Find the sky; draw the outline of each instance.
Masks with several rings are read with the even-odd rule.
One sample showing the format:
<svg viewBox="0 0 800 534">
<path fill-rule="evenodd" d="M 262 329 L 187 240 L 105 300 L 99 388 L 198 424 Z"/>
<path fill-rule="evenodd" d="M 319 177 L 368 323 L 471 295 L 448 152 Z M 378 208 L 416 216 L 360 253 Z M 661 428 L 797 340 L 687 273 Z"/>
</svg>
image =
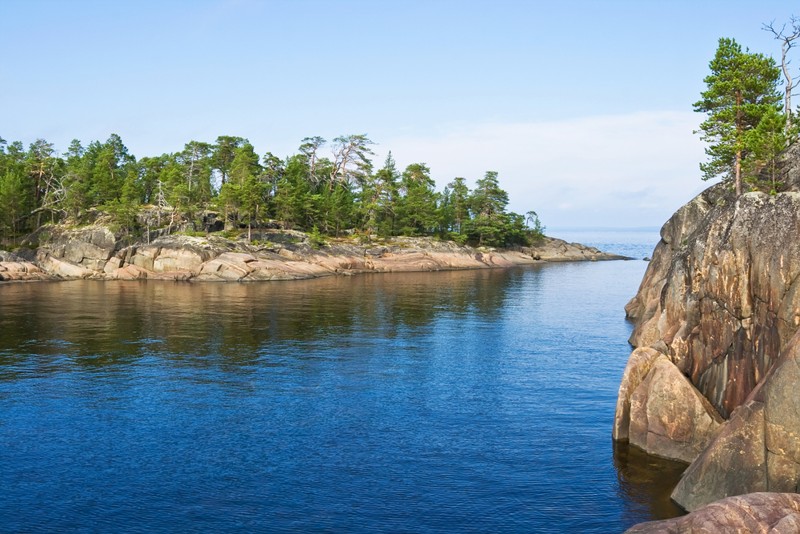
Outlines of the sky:
<svg viewBox="0 0 800 534">
<path fill-rule="evenodd" d="M 651 1 L 529 0 L 401 0 L 183 0 L 0 0 L 0 138 L 26 144 L 42 137 L 64 152 L 72 139 L 103 141 L 115 132 L 137 158 L 179 151 L 190 140 L 213 142 L 220 134 L 247 137 L 259 154 L 293 155 L 305 137 L 365 134 L 374 142 L 374 166 L 379 168 L 390 150 L 400 168 L 419 162 L 427 164 L 440 189 L 459 175 L 471 185 L 488 171 L 496 171 L 510 198 L 509 209 L 522 214 L 534 209 L 548 229 L 658 227 L 684 203 L 711 184 L 701 181 L 699 163 L 705 160 L 703 141 L 694 133 L 704 116 L 692 111 L 720 37 L 731 37 L 752 51 L 779 57 L 779 44 L 761 25 L 773 21 L 780 25 L 800 10 L 789 1 L 692 0 Z"/>
</svg>

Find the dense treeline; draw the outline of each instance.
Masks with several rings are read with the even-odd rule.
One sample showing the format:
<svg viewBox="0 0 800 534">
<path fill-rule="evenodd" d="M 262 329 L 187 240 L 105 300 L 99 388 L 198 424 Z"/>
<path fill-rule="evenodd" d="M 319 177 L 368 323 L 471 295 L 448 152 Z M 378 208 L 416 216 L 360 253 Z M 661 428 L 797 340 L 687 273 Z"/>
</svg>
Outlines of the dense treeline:
<svg viewBox="0 0 800 534">
<path fill-rule="evenodd" d="M 270 224 L 335 236 L 350 231 L 379 236 L 435 236 L 475 245 L 500 246 L 524 245 L 541 236 L 543 229 L 534 211 L 524 216 L 506 211 L 509 196 L 499 185 L 497 173 L 489 171 L 470 191 L 464 178 L 456 178 L 439 193 L 425 163 L 410 164 L 401 173 L 390 154 L 379 169 L 373 169 L 371 142 L 364 134 L 339 137 L 329 143 L 321 137 L 304 138 L 297 154 L 282 159 L 268 152 L 260 158 L 246 138 L 220 135 L 214 143 L 190 141 L 181 152 L 137 159 L 129 152 L 118 135 L 113 134 L 104 142 L 94 141 L 85 146 L 75 139 L 62 156 L 46 140 L 36 140 L 25 150 L 23 143 L 0 140 L 0 233 L 7 238 L 23 235 L 46 223 L 87 224 L 103 213 L 124 233 L 142 233 L 139 214 L 144 206 L 153 206 L 185 221 L 197 230 L 203 230 L 203 217 L 210 209 L 222 215 L 228 228 L 252 228 Z M 322 156 L 322 148 L 329 147 L 332 158 Z"/>
</svg>

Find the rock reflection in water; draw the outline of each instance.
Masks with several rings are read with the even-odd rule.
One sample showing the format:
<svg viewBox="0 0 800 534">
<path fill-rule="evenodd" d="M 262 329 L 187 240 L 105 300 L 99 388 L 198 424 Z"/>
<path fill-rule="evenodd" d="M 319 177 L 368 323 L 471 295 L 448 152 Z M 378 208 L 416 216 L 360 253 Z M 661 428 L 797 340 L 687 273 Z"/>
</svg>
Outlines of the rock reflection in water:
<svg viewBox="0 0 800 534">
<path fill-rule="evenodd" d="M 614 442 L 614 465 L 618 476 L 620 496 L 629 507 L 627 511 L 631 518 L 630 524 L 637 522 L 644 512 L 655 520 L 675 517 L 686 513 L 670 499 L 670 495 L 688 464 L 649 455 L 637 447 L 621 442 Z"/>
<path fill-rule="evenodd" d="M 506 297 L 506 291 L 514 270 L 380 275 L 257 284 L 118 282 L 79 281 L 48 284 L 46 292 L 39 284 L 21 284 L 3 288 L 3 307 L 17 312 L 0 314 L 0 379 L 14 377 L 16 371 L 40 373 L 62 370 L 65 360 L 80 368 L 113 371 L 109 367 L 129 365 L 146 356 L 193 366 L 218 366 L 230 371 L 262 361 L 279 358 L 287 346 L 295 357 L 304 347 L 309 355 L 321 348 L 335 347 L 337 338 L 343 341 L 355 332 L 388 339 L 424 333 L 439 314 L 458 315 L 474 311 L 487 319 L 498 313 Z M 58 363 L 50 366 L 45 355 L 51 355 Z M 25 353 L 36 354 L 36 358 L 26 358 Z M 28 347 L 24 353 L 15 347 Z"/>
</svg>

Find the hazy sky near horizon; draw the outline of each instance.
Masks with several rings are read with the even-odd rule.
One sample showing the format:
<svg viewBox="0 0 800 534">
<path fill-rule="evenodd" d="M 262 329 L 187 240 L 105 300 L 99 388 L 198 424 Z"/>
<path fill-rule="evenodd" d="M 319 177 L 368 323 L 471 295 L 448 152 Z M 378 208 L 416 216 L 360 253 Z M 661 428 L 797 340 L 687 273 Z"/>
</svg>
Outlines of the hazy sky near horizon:
<svg viewBox="0 0 800 534">
<path fill-rule="evenodd" d="M 692 112 L 720 37 L 732 37 L 753 51 L 779 56 L 779 43 L 760 27 L 767 21 L 787 22 L 794 9 L 790 2 L 719 0 L 685 1 L 534 1 L 188 0 L 90 1 L 0 0 L 0 138 L 26 144 L 43 137 L 64 152 L 71 139 L 103 141 L 116 132 L 136 157 L 179 151 L 190 140 L 213 142 L 219 134 L 248 137 L 259 154 L 293 155 L 304 137 L 318 135 L 328 139 L 345 134 L 366 134 L 376 143 L 374 165 L 379 168 L 390 149 L 401 168 L 418 161 L 428 164 L 440 188 L 458 175 L 472 184 L 488 170 L 496 170 L 516 212 L 536 210 L 548 228 L 660 226 L 673 211 L 709 184 L 701 181 L 698 164 L 705 159 L 702 142 L 693 133 L 703 116 Z"/>
</svg>

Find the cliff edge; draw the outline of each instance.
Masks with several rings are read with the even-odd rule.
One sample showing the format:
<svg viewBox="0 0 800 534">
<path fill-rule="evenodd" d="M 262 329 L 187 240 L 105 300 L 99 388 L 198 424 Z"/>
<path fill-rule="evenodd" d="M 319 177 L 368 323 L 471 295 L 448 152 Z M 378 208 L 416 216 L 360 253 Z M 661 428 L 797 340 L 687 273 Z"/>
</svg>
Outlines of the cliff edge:
<svg viewBox="0 0 800 534">
<path fill-rule="evenodd" d="M 614 440 L 627 441 L 655 455 L 691 462 L 671 497 L 690 512 L 721 498 L 755 492 L 797 492 L 800 479 L 800 396 L 796 393 L 800 380 L 800 169 L 800 149 L 787 156 L 785 171 L 786 191 L 773 195 L 753 191 L 736 198 L 724 184 L 711 187 L 677 211 L 661 230 L 661 237 L 636 296 L 626 306 L 626 314 L 636 325 L 629 341 L 634 347 L 621 383 L 613 431 Z"/>
</svg>

